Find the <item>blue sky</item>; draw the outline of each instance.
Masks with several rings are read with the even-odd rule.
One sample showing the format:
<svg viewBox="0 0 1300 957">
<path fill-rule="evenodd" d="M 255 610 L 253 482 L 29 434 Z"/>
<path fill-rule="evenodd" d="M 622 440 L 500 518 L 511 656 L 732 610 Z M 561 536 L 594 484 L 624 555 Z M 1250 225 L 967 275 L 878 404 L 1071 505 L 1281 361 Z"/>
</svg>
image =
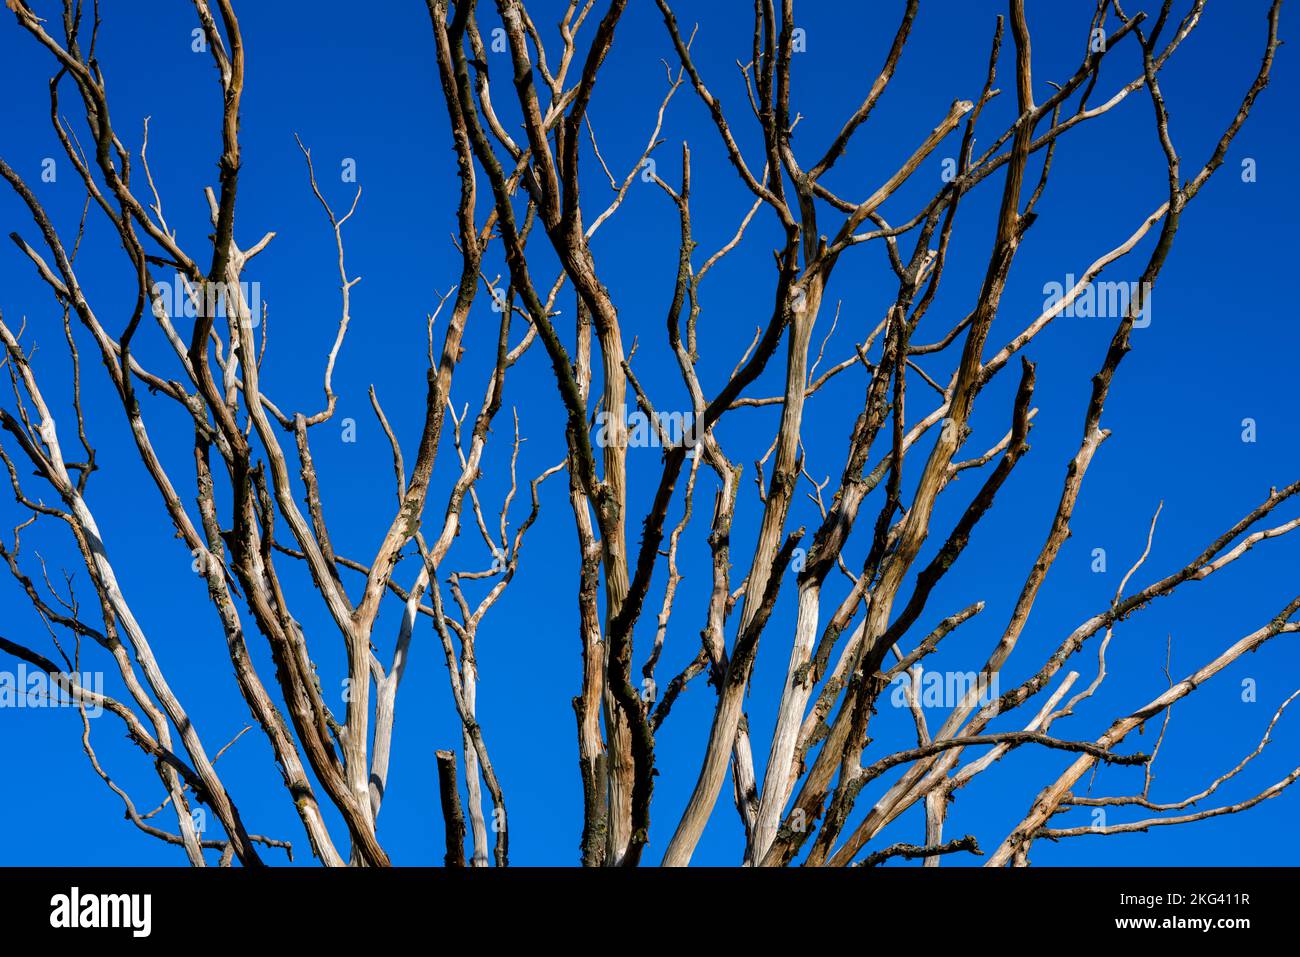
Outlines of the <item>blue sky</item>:
<svg viewBox="0 0 1300 957">
<path fill-rule="evenodd" d="M 239 5 L 248 58 L 237 240 L 246 246 L 271 229 L 278 237 L 247 271 L 270 309 L 270 345 L 262 377 L 281 406 L 313 411 L 339 307 L 332 236 L 309 187 L 295 132 L 312 149 L 325 197 L 345 210 L 355 187 L 338 179 L 344 159 L 354 159 L 363 196 L 345 232 L 355 318 L 335 375 L 340 417 L 356 420 L 357 442 L 344 443 L 337 420 L 312 435 L 337 550 L 368 562 L 392 514 L 392 461 L 366 395 L 373 383 L 411 459 L 423 414 L 425 315 L 455 280 L 455 170 L 424 4 L 321 2 L 309 17 L 289 3 Z M 1125 568 L 1141 553 L 1153 511 L 1164 502 L 1150 557 L 1132 583 L 1138 587 L 1176 569 L 1298 471 L 1294 305 L 1284 280 L 1295 268 L 1295 56 L 1283 46 L 1267 89 L 1220 171 L 1191 206 L 1155 292 L 1151 326 L 1136 331 L 1102 423 L 1113 432 L 1089 472 L 1073 527 L 1002 684 L 1018 684 L 1076 624 L 1107 605 Z M 524 544 L 521 572 L 481 627 L 479 715 L 510 809 L 513 864 L 576 863 L 582 813 L 572 708 L 580 677 L 575 594 L 578 558 L 562 477 L 544 485 L 541 517 Z M 98 363 L 85 362 L 88 426 L 101 458 L 88 493 L 127 596 L 211 752 L 249 723 L 206 594 L 130 446 L 123 414 Z M 922 628 L 980 598 L 987 608 L 952 637 L 930 667 L 975 669 L 995 643 L 1046 532 L 1113 321 L 1062 317 L 1029 348 L 1039 372 L 1032 446 L 954 571 L 934 593 Z M 192 9 L 160 3 L 106 6 L 99 48 L 118 135 L 138 154 L 142 118 L 150 116 L 149 160 L 170 224 L 198 260 L 208 231 L 202 187 L 215 183 L 220 101 L 211 57 L 191 51 Z M 989 339 L 994 350 L 1042 310 L 1045 283 L 1062 282 L 1127 237 L 1165 197 L 1165 169 L 1142 92 L 1066 138 Z M 182 853 L 137 833 L 80 752 L 75 711 L 0 710 L 0 864 L 182 864 Z M 1295 594 L 1300 540 L 1266 541 L 1236 565 L 1157 604 L 1117 629 L 1102 690 L 1055 733 L 1088 739 L 1161 691 L 1167 637 L 1178 677 L 1267 621 Z M 894 83 L 827 183 L 845 196 L 865 196 L 897 167 L 955 100 L 979 95 L 998 2 L 925 2 Z M 1201 789 L 1254 748 L 1276 707 L 1300 685 L 1300 647 L 1285 635 L 1235 665 L 1176 708 L 1152 796 L 1173 802 Z M 685 403 L 662 329 L 677 260 L 677 213 L 660 190 L 639 180 L 592 246 L 645 382 L 663 410 Z M 399 865 L 442 861 L 433 750 L 460 745 L 442 652 L 424 619 L 400 696 L 390 786 L 380 818 L 380 838 Z M 795 149 L 817 154 L 861 99 L 890 43 L 902 3 L 802 3 L 797 14 L 808 44 L 794 64 Z M 1161 77 L 1184 169 L 1199 169 L 1254 76 L 1264 41 L 1266 2 L 1213 3 Z M 1291 864 L 1298 859 L 1294 792 L 1242 815 L 1142 834 L 1034 846 L 1038 864 Z M 50 57 L 7 18 L 0 27 L 0 79 L 7 91 L 0 154 L 27 179 L 66 236 L 74 232 L 84 194 L 49 125 Z M 620 177 L 639 156 L 654 121 L 672 48 L 652 3 L 630 4 L 590 110 L 603 155 Z M 774 221 L 761 210 L 744 244 L 705 281 L 699 341 L 706 388 L 717 388 L 770 308 Z M 682 140 L 692 145 L 696 264 L 729 239 L 750 202 L 700 104 L 684 86 L 667 110 L 657 169 L 675 185 Z M 1021 748 L 957 795 L 948 830 L 994 848 L 1068 759 Z M 649 862 L 657 861 L 694 784 L 716 696 L 697 680 L 659 733 Z M 679 3 L 683 26 L 699 21 L 695 59 L 756 167 L 762 163 L 734 61 L 750 57 L 747 3 Z M 0 249 L 0 309 L 12 327 L 25 315 L 43 383 L 66 416 L 68 368 L 56 304 L 15 248 Z M 917 336 L 937 339 L 973 306 L 990 244 L 1000 175 L 964 202 L 943 287 Z M 250 829 L 308 846 L 266 746 L 250 732 L 218 764 Z M 520 413 L 522 479 L 560 461 L 563 417 L 548 362 L 538 346 L 512 371 L 504 400 Z M 850 250 L 826 295 L 843 309 L 823 362 L 840 362 L 878 321 L 896 290 L 880 247 Z M 696 654 L 707 592 L 709 478 L 703 474 L 681 560 L 684 577 L 659 674 L 662 684 Z M 1037 94 L 1076 70 L 1093 3 L 1030 3 Z M 110 226 L 92 216 L 77 268 L 105 325 L 120 329 L 134 300 L 131 274 Z M 837 476 L 864 380 L 851 370 L 813 398 L 805 436 L 809 472 Z M 748 707 L 758 761 L 765 757 L 794 617 L 791 586 L 763 637 Z M 156 776 L 108 717 L 93 731 L 100 760 L 145 808 L 162 799 Z M 1300 727 L 1285 716 L 1264 754 L 1216 796 L 1239 801 L 1287 775 L 1300 751 Z M 452 393 L 476 410 L 493 353 L 497 318 L 479 297 Z M 186 501 L 192 500 L 191 428 L 165 401 L 144 399 L 151 430 Z M 295 604 L 326 689 L 343 678 L 342 646 L 299 569 Z M 771 409 L 730 412 L 719 435 L 731 459 L 751 464 L 770 443 L 777 415 Z M 737 864 L 744 844 L 727 786 L 694 861 Z M 50 652 L 49 638 L 12 581 L 0 580 L 0 634 Z M 1013 371 L 981 394 L 969 448 L 983 450 L 1007 430 Z M 882 211 L 903 221 L 938 187 L 942 157 L 956 154 L 953 136 Z M 493 512 L 507 489 L 508 413 L 500 418 L 479 492 Z M 631 450 L 633 515 L 644 512 L 659 475 L 658 450 Z M 972 476 L 941 497 L 924 563 L 979 485 Z M 884 707 L 873 723 L 874 750 L 913 743 L 908 713 Z M 24 539 L 55 568 L 77 566 L 65 533 L 49 524 Z M 733 538 L 734 555 L 745 556 L 760 514 L 749 465 Z M 1124 45 L 1102 71 L 1096 102 L 1141 72 L 1135 46 Z M 977 150 L 1005 127 L 1015 106 L 1005 59 L 1001 96 L 987 108 Z M 0 192 L 0 223 L 36 244 L 38 234 L 9 190 Z M 1140 771 L 1105 767 L 1092 784 L 1097 795 L 1140 788 Z M 482 568 L 491 561 L 480 539 L 465 534 L 451 554 L 451 568 Z M 142 363 L 177 376 L 153 326 L 135 344 Z M 445 436 L 430 512 L 442 514 L 455 454 Z M 583 157 L 588 210 L 602 209 L 609 191 L 591 156 Z M 658 576 L 637 636 L 636 667 L 647 650 L 664 582 Z M 881 843 L 923 837 L 912 813 L 887 829 Z M 557 268 L 537 235 L 533 271 L 547 287 Z M 1137 279 L 1150 239 L 1107 278 Z M 386 657 L 398 629 L 394 605 L 375 632 Z M 499 105 L 510 96 L 505 56 L 492 63 Z M 790 523 L 815 525 L 802 487 Z M 532 4 L 539 25 L 558 21 L 561 4 Z M 751 394 L 773 394 L 780 379 L 775 362 Z M 0 495 L 0 529 L 26 517 Z M 1071 664 L 1089 681 L 1096 662 L 1092 646 Z M 559 327 L 571 331 L 572 297 L 561 296 Z M 43 158 L 59 157 L 55 182 L 40 181 Z M 860 529 L 846 555 L 860 566 L 866 539 Z M 1091 571 L 1093 549 L 1107 549 L 1108 572 Z M 1245 418 L 1256 421 L 1257 441 L 1241 441 Z M 1151 729 L 1124 747 L 1147 751 Z M 505 272 L 494 247 L 484 271 Z M 273 670 L 258 639 L 261 673 Z M 55 5 L 36 6 L 57 25 Z M 1249 678 L 1258 700 L 1241 700 Z"/>
</svg>

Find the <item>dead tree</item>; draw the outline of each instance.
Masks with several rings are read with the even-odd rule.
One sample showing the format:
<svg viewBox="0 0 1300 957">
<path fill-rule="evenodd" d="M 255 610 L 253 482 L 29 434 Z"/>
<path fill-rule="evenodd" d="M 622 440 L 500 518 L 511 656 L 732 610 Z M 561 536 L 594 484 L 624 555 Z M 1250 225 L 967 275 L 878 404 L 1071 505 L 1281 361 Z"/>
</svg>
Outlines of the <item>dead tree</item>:
<svg viewBox="0 0 1300 957">
<path fill-rule="evenodd" d="M 430 92 L 446 117 L 460 177 L 455 216 L 459 278 L 427 315 L 428 367 L 422 423 L 411 461 L 372 386 L 368 400 L 391 446 L 396 497 L 373 554 L 350 558 L 335 549 L 311 451 L 311 435 L 339 409 L 332 378 L 351 322 L 353 286 L 343 236 L 362 192 L 341 216 L 324 197 L 305 145 L 305 175 L 336 245 L 341 310 L 317 406 L 271 392 L 261 378 L 270 315 L 244 293 L 243 271 L 276 234 L 241 247 L 236 235 L 245 40 L 231 0 L 192 0 L 199 28 L 217 68 L 218 184 L 205 190 L 213 233 L 203 245 L 186 243 L 169 227 L 146 155 L 148 124 L 134 152 L 110 119 L 110 87 L 94 53 L 101 15 L 64 0 L 60 22 L 43 20 L 26 0 L 6 0 L 20 32 L 50 55 L 52 126 L 86 193 L 80 230 L 62 235 L 25 179 L 1 158 L 0 172 L 31 216 L 12 233 L 17 258 L 41 277 L 61 312 L 72 382 L 46 382 L 33 348 L 52 332 L 0 321 L 11 398 L 0 411 L 0 451 L 20 514 L 0 556 L 53 639 L 57 661 L 27 643 L 0 637 L 0 649 L 55 677 L 83 712 L 83 750 L 137 829 L 183 849 L 191 864 L 262 865 L 265 852 L 291 842 L 250 832 L 209 748 L 176 692 L 114 569 L 123 555 L 95 521 L 96 446 L 82 404 L 82 349 L 92 348 L 126 419 L 115 438 L 145 466 L 154 503 L 194 558 L 255 728 L 266 737 L 313 854 L 323 865 L 388 865 L 376 823 L 386 792 L 399 687 L 420 628 L 445 660 L 460 728 L 465 801 L 448 742 L 434 742 L 450 864 L 488 865 L 509 863 L 505 787 L 478 716 L 476 640 L 515 576 L 545 496 L 567 475 L 581 668 L 574 700 L 583 806 L 573 812 L 584 865 L 636 865 L 646 858 L 657 774 L 696 782 L 654 861 L 688 865 L 730 774 L 748 865 L 845 865 L 982 852 L 974 835 L 944 839 L 951 795 L 1015 748 L 1068 752 L 1075 760 L 1054 782 L 1024 781 L 1025 817 L 985 859 L 989 865 L 1025 864 L 1034 841 L 1136 831 L 1242 812 L 1288 788 L 1300 768 L 1261 793 L 1212 807 L 1200 806 L 1264 749 L 1289 697 L 1250 756 L 1183 801 L 1151 798 L 1152 770 L 1174 704 L 1250 650 L 1300 628 L 1300 596 L 1255 613 L 1249 633 L 1090 740 L 1054 734 L 1102 685 L 1111 636 L 1132 615 L 1300 526 L 1274 517 L 1300 493 L 1300 482 L 1276 489 L 1181 567 L 1131 591 L 1158 527 L 1106 606 L 1081 623 L 1052 623 L 1054 646 L 1020 640 L 1066 538 L 1092 461 L 1108 435 L 1102 412 L 1189 206 L 1219 167 L 1271 76 L 1282 0 L 1269 5 L 1258 70 L 1209 154 L 1186 162 L 1175 146 L 1159 76 L 1200 20 L 1206 0 L 1145 14 L 1102 0 L 1079 26 L 1083 56 L 1069 74 L 1037 79 L 1024 0 L 992 20 L 987 72 L 941 116 L 924 119 L 893 175 L 848 197 L 825 184 L 891 86 L 921 4 L 907 0 L 883 64 L 857 108 L 822 149 L 795 148 L 794 0 L 756 0 L 752 10 L 752 58 L 739 66 L 748 111 L 726 113 L 669 0 L 657 0 L 668 73 L 645 148 L 621 176 L 606 163 L 588 113 L 601 76 L 619 48 L 627 0 L 569 0 L 552 37 L 520 0 L 426 0 L 440 89 Z M 1147 261 L 1112 333 L 1043 543 L 993 648 L 970 650 L 980 676 L 996 676 L 1016 651 L 1041 663 L 1029 679 L 985 702 L 972 687 L 931 730 L 917 696 L 927 657 L 985 606 L 977 599 L 925 628 L 931 595 L 994 514 L 997 495 L 1029 450 L 1037 372 L 1023 352 L 1109 268 L 1142 247 Z M 1010 273 L 1074 128 L 1146 99 L 1168 184 L 1055 302 L 1028 321 L 1001 308 Z M 638 176 L 657 185 L 681 229 L 664 330 L 680 382 L 642 382 L 592 235 L 616 214 Z M 722 246 L 701 260 L 692 214 L 692 146 L 682 144 L 679 174 L 661 176 L 651 164 L 677 93 L 698 98 L 717 135 L 693 154 L 723 157 L 754 199 Z M 699 291 L 712 268 L 744 243 L 760 215 L 778 227 L 765 316 L 745 350 L 704 361 L 696 333 L 708 319 Z M 564 420 L 549 468 L 521 480 L 519 418 L 515 415 L 504 501 L 484 502 L 477 487 L 490 447 L 501 446 L 510 372 L 525 358 L 548 365 Z M 917 338 L 944 279 L 959 208 L 976 189 L 1001 196 L 982 280 L 963 314 Z M 77 273 L 82 234 L 89 216 L 103 217 L 119 236 L 137 294 L 126 321 L 106 323 Z M 856 374 L 864 380 L 837 483 L 812 479 L 803 450 L 816 395 L 829 381 Z M 112 712 L 159 774 L 162 804 L 145 813 L 113 779 L 92 746 L 87 706 Z M 288 572 L 304 569 L 337 634 L 349 688 L 341 715 L 320 688 Z M 655 742 L 676 700 L 703 674 L 717 696 L 697 767 L 657 765 Z M 884 316 L 854 325 L 837 304 L 821 347 L 839 262 L 882 249 L 893 276 Z M 692 641 L 677 600 L 682 558 L 694 542 L 710 580 L 698 648 L 661 690 L 655 672 L 671 642 Z M 745 705 L 761 640 L 770 632 L 767 667 L 790 646 L 773 728 L 750 727 Z M 33 523 L 65 525 L 84 566 L 58 586 L 21 540 Z M 1021 354 L 1012 408 L 988 410 L 1006 434 L 990 448 L 968 448 L 977 398 Z M 902 682 L 915 726 L 915 747 L 874 746 L 872 720 L 886 690 Z M 149 414 L 171 402 L 192 428 L 192 476 L 173 475 L 177 449 L 157 450 Z M 897 195 L 943 143 L 956 143 L 954 172 L 920 207 L 904 208 Z M 1104 798 L 1076 793 L 1076 784 L 1100 763 L 1143 767 L 1141 793 Z M 472 407 L 452 395 L 469 328 L 495 362 Z M 76 683 L 93 644 L 108 654 L 129 695 L 119 700 Z M 1153 816 L 1120 825 L 1058 826 L 1057 814 L 1085 807 L 1139 807 Z M 631 406 L 664 450 L 659 462 L 630 478 Z M 979 126 L 1003 73 L 1014 88 L 1014 119 L 1003 128 Z M 880 845 L 881 830 L 914 807 L 924 819 L 923 842 Z M 195 323 L 187 336 L 156 280 L 164 269 L 180 277 Z M 935 523 L 939 495 L 984 475 L 951 528 Z M 774 435 L 722 427 L 764 406 L 780 411 Z M 841 323 L 853 329 L 853 353 L 817 374 L 828 342 Z M 169 369 L 147 369 L 132 347 L 145 334 L 167 345 Z M 1119 750 L 1126 736 L 1154 719 L 1164 723 L 1150 754 Z M 375 625 L 386 601 L 402 609 L 396 641 L 382 642 Z M 1097 675 L 1079 692 L 1071 660 L 1095 648 Z M 732 531 L 741 513 L 754 527 L 752 551 L 733 556 Z M 501 39 L 512 82 L 490 75 L 486 45 Z M 224 836 L 206 839 L 192 823 L 194 803 L 208 807 Z M 792 528 L 801 482 L 808 481 L 816 521 Z M 581 183 L 608 178 L 610 198 L 584 206 Z M 1108 93 L 1100 69 L 1115 60 L 1130 79 Z M 681 389 L 689 400 L 675 431 L 663 415 Z M 436 467 L 451 477 L 447 501 L 430 501 Z M 888 774 L 890 783 L 869 807 L 858 804 L 866 786 Z M 250 649 L 264 641 L 275 675 L 259 674 Z M 762 152 L 742 149 L 741 122 L 761 135 Z M 53 391 L 71 392 L 71 416 L 57 414 Z M 526 487 L 527 513 L 512 530 L 512 506 Z M 756 505 L 740 463 L 755 459 Z M 332 834 L 321 808 L 329 806 L 347 830 Z M 793 628 L 776 627 L 778 605 L 793 609 Z M 989 342 L 997 318 L 1019 330 Z M 176 830 L 151 821 L 170 803 Z M 489 278 L 488 257 L 502 259 L 505 274 Z M 94 589 L 85 608 L 73 580 Z"/>
</svg>

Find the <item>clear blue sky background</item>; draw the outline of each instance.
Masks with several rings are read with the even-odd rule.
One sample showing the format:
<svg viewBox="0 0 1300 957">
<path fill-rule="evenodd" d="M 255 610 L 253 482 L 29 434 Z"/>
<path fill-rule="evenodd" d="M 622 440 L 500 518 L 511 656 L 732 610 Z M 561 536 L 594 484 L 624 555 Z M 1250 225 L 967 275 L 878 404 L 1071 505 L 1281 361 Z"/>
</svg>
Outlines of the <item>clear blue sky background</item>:
<svg viewBox="0 0 1300 957">
<path fill-rule="evenodd" d="M 239 3 L 248 57 L 237 239 L 246 246 L 271 229 L 279 236 L 249 270 L 271 311 L 265 379 L 281 407 L 314 410 L 339 307 L 332 237 L 308 186 L 295 132 L 312 148 L 325 196 L 345 210 L 353 189 L 337 177 L 343 158 L 355 158 L 364 195 L 345 233 L 354 289 L 353 326 L 336 374 L 340 418 L 356 419 L 358 442 L 344 444 L 336 421 L 312 435 L 338 551 L 368 561 L 393 508 L 390 456 L 365 394 L 373 382 L 411 458 L 423 412 L 425 314 L 458 276 L 453 158 L 423 3 Z M 1150 557 L 1134 587 L 1174 570 L 1298 471 L 1294 315 L 1296 66 L 1290 45 L 1279 52 L 1273 81 L 1215 179 L 1191 207 L 1155 293 L 1152 326 L 1136 331 L 1102 423 L 1114 432 L 1094 462 L 1067 542 L 1002 683 L 1019 683 L 1078 622 L 1106 606 L 1124 570 L 1141 552 L 1153 511 L 1165 503 Z M 508 799 L 514 864 L 575 863 L 582 810 L 571 699 L 580 687 L 575 594 L 577 555 L 562 477 L 544 487 L 542 516 L 525 543 L 521 573 L 481 628 L 479 715 Z M 88 494 L 129 599 L 211 752 L 248 723 L 204 589 L 129 446 L 123 413 L 86 345 L 89 428 L 101 458 Z M 1045 533 L 1113 322 L 1063 317 L 1028 350 L 1039 366 L 1032 447 L 956 569 L 934 594 L 922 627 L 980 598 L 988 607 L 952 637 L 931 667 L 975 669 L 996 641 Z M 211 56 L 191 52 L 192 9 L 159 3 L 107 4 L 99 48 L 119 136 L 138 153 L 142 117 L 151 116 L 149 158 L 171 224 L 197 259 L 208 230 L 202 186 L 215 183 L 220 101 Z M 1145 92 L 1067 137 L 990 337 L 994 350 L 1041 311 L 1044 285 L 1076 273 L 1128 236 L 1164 198 L 1165 176 Z M 0 711 L 0 864 L 183 863 L 182 853 L 137 833 L 80 753 L 75 711 Z M 1167 635 L 1179 677 L 1268 620 L 1295 594 L 1300 541 L 1268 541 L 1232 568 L 1159 603 L 1117 630 L 1102 691 L 1055 732 L 1084 739 L 1161 692 Z M 846 197 L 864 197 L 897 167 L 955 99 L 979 95 L 997 3 L 926 0 L 894 83 L 828 184 Z M 1175 801 L 1199 790 L 1254 748 L 1276 706 L 1300 685 L 1300 646 L 1284 636 L 1232 667 L 1176 709 L 1152 797 Z M 662 332 L 677 257 L 675 211 L 658 188 L 638 181 L 594 248 L 643 378 L 664 410 L 685 402 Z M 397 864 L 439 863 L 442 837 L 432 751 L 461 745 L 440 647 L 423 618 L 400 697 L 393 766 L 379 832 Z M 1217 1 L 1161 76 L 1185 170 L 1199 168 L 1255 74 L 1265 35 L 1265 0 Z M 864 94 L 893 35 L 902 2 L 799 4 L 808 50 L 795 58 L 796 149 L 817 154 Z M 1038 864 L 1290 864 L 1298 859 L 1294 792 L 1240 815 L 1151 833 L 1035 846 Z M 1 155 L 26 177 L 66 236 L 74 232 L 84 195 L 49 126 L 47 86 L 53 60 L 6 16 L 0 29 Z M 606 160 L 622 175 L 643 148 L 662 94 L 671 46 L 652 3 L 636 0 L 623 21 L 590 112 Z M 761 211 L 746 244 L 705 282 L 700 333 L 707 387 L 716 389 L 770 309 L 773 221 Z M 749 203 L 698 100 L 684 87 L 667 111 L 658 169 L 676 183 L 680 141 L 692 144 L 697 264 L 730 237 Z M 995 846 L 1068 759 L 1021 748 L 957 796 L 948 830 Z M 658 860 L 695 780 L 716 696 L 701 679 L 684 694 L 660 734 L 649 861 Z M 749 59 L 748 3 L 678 3 L 682 24 L 697 22 L 696 63 L 725 104 L 755 169 L 762 161 L 734 61 Z M 12 327 L 25 315 L 44 385 L 67 415 L 67 364 L 56 304 L 9 243 L 0 253 L 0 308 Z M 943 289 L 917 336 L 929 342 L 972 308 L 990 243 L 1000 174 L 964 204 Z M 896 289 L 879 246 L 851 250 L 835 273 L 817 340 L 839 300 L 843 310 L 824 363 L 839 362 L 880 318 Z M 307 845 L 265 743 L 250 732 L 218 765 L 251 829 Z M 562 417 L 548 364 L 537 346 L 512 373 L 506 392 L 525 433 L 521 478 L 560 460 Z M 696 654 L 708 581 L 705 533 L 714 481 L 702 471 L 695 520 L 682 548 L 683 581 L 659 674 L 661 685 Z M 1036 93 L 1076 70 L 1093 3 L 1031 2 Z M 120 329 L 132 302 L 129 268 L 111 229 L 93 214 L 77 267 L 104 324 Z M 806 433 L 808 470 L 837 476 L 864 380 L 850 371 L 814 399 Z M 757 761 L 764 760 L 792 632 L 792 585 L 761 643 L 749 709 Z M 162 797 L 155 774 L 108 716 L 94 727 L 100 759 L 145 809 Z M 1237 801 L 1286 776 L 1300 752 L 1300 715 L 1283 718 L 1271 747 L 1217 796 Z M 478 408 L 496 333 L 496 317 L 479 297 L 453 393 Z M 192 502 L 191 430 L 173 407 L 151 398 L 145 412 L 172 474 Z M 341 642 L 295 569 L 296 605 L 327 691 L 342 679 Z M 746 409 L 729 414 L 720 437 L 732 459 L 752 464 L 770 442 L 776 414 Z M 727 786 L 694 861 L 737 864 L 744 844 Z M 50 652 L 49 638 L 7 575 L 0 583 L 0 633 Z M 981 394 L 970 449 L 986 449 L 1008 424 L 1014 369 Z M 883 210 L 901 222 L 934 190 L 954 136 Z M 480 491 L 493 512 L 505 489 L 509 411 L 495 433 Z M 632 450 L 633 530 L 660 473 L 657 450 Z M 979 485 L 971 475 L 944 494 L 923 563 Z M 909 714 L 885 706 L 873 722 L 874 750 L 914 741 Z M 77 567 L 64 531 L 48 524 L 25 540 L 57 569 Z M 1135 45 L 1108 59 L 1094 104 L 1141 72 Z M 732 553 L 746 555 L 759 511 L 748 465 Z M 987 111 L 979 147 L 1004 128 L 1015 108 L 1005 61 L 1001 96 Z M 137 338 L 136 352 L 156 372 L 179 375 L 152 325 Z M 9 190 L 0 191 L 0 223 L 37 244 L 30 218 Z M 482 568 L 491 560 L 477 535 L 463 534 L 447 567 Z M 1092 784 L 1099 795 L 1140 788 L 1141 771 L 1104 768 Z M 602 209 L 609 190 L 589 155 L 584 157 L 588 211 Z M 663 585 L 657 578 L 637 639 L 637 668 L 646 654 Z M 454 452 L 445 440 L 430 512 L 442 515 Z M 882 840 L 921 840 L 915 812 L 893 824 Z M 499 107 L 512 98 L 504 55 L 491 61 Z M 1135 280 L 1150 241 L 1106 277 Z M 547 286 L 556 269 L 537 235 L 535 274 Z M 397 629 L 393 606 L 375 634 L 386 658 Z M 1092 646 L 1072 663 L 1087 684 L 1096 668 Z M 790 524 L 816 525 L 802 489 Z M 541 26 L 559 20 L 560 3 L 534 3 Z M 41 183 L 41 160 L 59 156 L 57 182 Z M 25 518 L 3 494 L 0 527 Z M 1092 549 L 1107 549 L 1108 572 L 1090 571 Z M 850 566 L 861 565 L 862 529 L 848 548 Z M 1258 441 L 1242 442 L 1242 419 L 1257 421 Z M 1242 182 L 1244 159 L 1257 161 L 1258 182 Z M 565 293 L 560 327 L 571 330 L 572 298 Z M 775 362 L 753 394 L 773 393 Z M 1242 702 L 1243 680 L 1257 682 L 1257 702 Z M 1149 750 L 1154 728 L 1124 747 Z M 1295 10 L 1283 10 L 1282 38 L 1291 36 Z M 913 379 L 914 414 L 929 400 Z M 273 669 L 255 634 L 263 677 Z M 37 4 L 56 26 L 58 5 Z"/>
</svg>

